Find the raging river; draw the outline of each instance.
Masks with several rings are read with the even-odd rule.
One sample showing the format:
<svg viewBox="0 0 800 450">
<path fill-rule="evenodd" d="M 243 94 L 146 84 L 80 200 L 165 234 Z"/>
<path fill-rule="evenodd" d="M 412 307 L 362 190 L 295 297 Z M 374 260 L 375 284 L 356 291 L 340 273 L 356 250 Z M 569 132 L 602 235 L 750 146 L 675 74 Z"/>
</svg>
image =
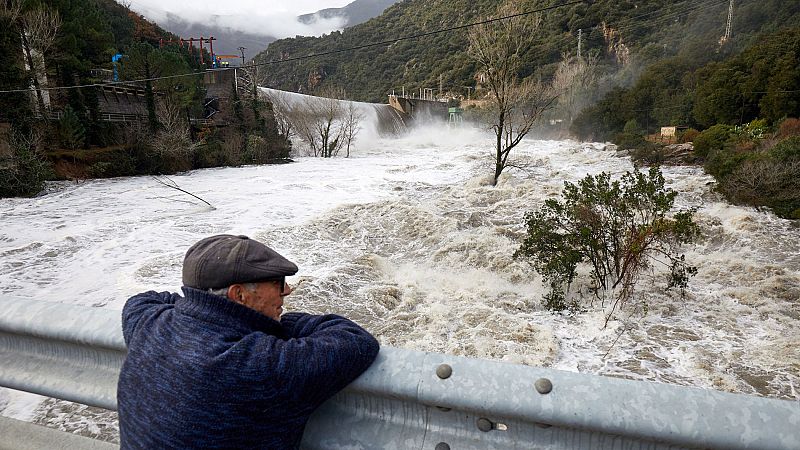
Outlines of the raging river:
<svg viewBox="0 0 800 450">
<path fill-rule="evenodd" d="M 695 167 L 664 167 L 670 187 L 679 192 L 677 207 L 698 207 L 696 218 L 704 231 L 700 243 L 686 248 L 687 258 L 699 268 L 685 299 L 664 293 L 665 275 L 656 268 L 643 281 L 637 295 L 650 305 L 645 315 L 621 311 L 604 327 L 604 310 L 597 304 L 572 314 L 553 314 L 540 306 L 545 287 L 527 262 L 512 258 L 524 233 L 524 214 L 559 194 L 564 182 L 605 171 L 618 175 L 633 168 L 630 160 L 600 145 L 573 142 L 525 140 L 516 152 L 528 168 L 504 174 L 496 188 L 489 183 L 491 136 L 480 131 L 442 126 L 408 132 L 402 139 L 363 135 L 351 158 L 322 159 L 298 156 L 292 164 L 198 170 L 170 177 L 182 188 L 210 202 L 213 209 L 148 177 L 96 180 L 52 186 L 48 193 L 33 199 L 0 199 L 0 294 L 120 310 L 128 296 L 147 289 L 179 291 L 181 261 L 186 248 L 202 237 L 219 233 L 247 234 L 269 244 L 298 264 L 301 272 L 290 281 L 297 288 L 287 301 L 287 310 L 343 314 L 361 323 L 385 345 L 551 367 L 559 369 L 797 400 L 800 393 L 800 228 L 767 212 L 731 205 L 713 191 L 713 179 Z M 8 390 L 0 390 L 0 413 L 112 441 L 118 440 L 114 413 Z"/>
</svg>

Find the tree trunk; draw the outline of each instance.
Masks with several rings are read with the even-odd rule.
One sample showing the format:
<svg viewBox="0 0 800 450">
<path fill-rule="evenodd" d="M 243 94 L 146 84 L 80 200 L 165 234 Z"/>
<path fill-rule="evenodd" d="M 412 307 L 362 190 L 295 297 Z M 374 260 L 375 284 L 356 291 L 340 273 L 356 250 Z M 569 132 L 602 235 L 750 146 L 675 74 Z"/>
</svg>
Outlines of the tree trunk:
<svg viewBox="0 0 800 450">
<path fill-rule="evenodd" d="M 21 32 L 23 45 L 30 71 L 32 83 L 35 89 L 40 113 L 42 117 L 46 117 L 46 110 L 38 79 L 29 43 L 25 31 Z"/>
<path fill-rule="evenodd" d="M 145 97 L 148 114 L 148 120 L 151 131 L 155 132 L 158 128 L 158 122 L 155 107 L 154 93 L 150 79 L 152 76 L 149 61 L 145 61 L 145 66 L 144 64 L 146 82 L 145 83 Z"/>
</svg>

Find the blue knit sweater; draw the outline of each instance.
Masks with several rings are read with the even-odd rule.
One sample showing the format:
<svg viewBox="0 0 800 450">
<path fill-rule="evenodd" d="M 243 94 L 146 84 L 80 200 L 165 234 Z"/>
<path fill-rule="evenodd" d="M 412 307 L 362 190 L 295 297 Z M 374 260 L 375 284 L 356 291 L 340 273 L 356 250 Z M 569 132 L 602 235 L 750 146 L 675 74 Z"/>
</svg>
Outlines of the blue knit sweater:
<svg viewBox="0 0 800 450">
<path fill-rule="evenodd" d="M 128 354 L 121 370 L 118 388 L 119 423 L 122 449 L 298 449 L 307 419 L 315 409 L 367 369 L 378 353 L 378 342 L 366 331 L 351 321 L 335 315 L 284 314 L 279 322 L 223 297 L 184 287 L 185 297 L 167 292 L 147 292 L 128 299 L 122 314 L 124 340 L 128 346 Z"/>
</svg>

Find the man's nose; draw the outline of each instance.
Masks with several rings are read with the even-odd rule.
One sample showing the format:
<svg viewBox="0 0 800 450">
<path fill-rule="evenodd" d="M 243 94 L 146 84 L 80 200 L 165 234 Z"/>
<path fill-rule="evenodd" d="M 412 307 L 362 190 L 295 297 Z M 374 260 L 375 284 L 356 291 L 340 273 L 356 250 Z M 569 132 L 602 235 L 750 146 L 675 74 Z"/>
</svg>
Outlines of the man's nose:
<svg viewBox="0 0 800 450">
<path fill-rule="evenodd" d="M 285 283 L 283 291 L 281 294 L 281 296 L 286 296 L 292 293 L 294 291 L 288 283 Z"/>
</svg>

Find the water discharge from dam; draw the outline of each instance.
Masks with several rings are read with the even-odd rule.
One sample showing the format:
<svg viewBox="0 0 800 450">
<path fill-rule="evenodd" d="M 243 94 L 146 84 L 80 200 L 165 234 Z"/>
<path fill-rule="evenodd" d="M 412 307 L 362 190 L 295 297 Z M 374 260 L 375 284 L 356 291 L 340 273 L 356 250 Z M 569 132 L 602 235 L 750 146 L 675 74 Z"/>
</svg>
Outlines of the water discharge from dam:
<svg viewBox="0 0 800 450">
<path fill-rule="evenodd" d="M 325 102 L 334 101 L 340 104 L 345 111 L 352 104 L 362 118 L 360 125 L 359 140 L 371 142 L 381 137 L 397 136 L 407 132 L 407 125 L 399 112 L 387 104 L 368 103 L 343 100 L 336 100 L 267 88 L 260 88 L 261 95 L 273 102 L 273 107 L 280 113 L 288 115 L 297 110 L 302 111 L 310 107 L 324 107 Z"/>
<path fill-rule="evenodd" d="M 512 257 L 524 233 L 524 214 L 560 193 L 564 182 L 605 171 L 617 175 L 631 169 L 631 161 L 595 145 L 564 141 L 524 141 L 517 151 L 527 171 L 512 171 L 491 187 L 491 135 L 477 130 L 442 127 L 409 130 L 402 138 L 363 137 L 352 158 L 317 159 L 299 156 L 293 164 L 198 170 L 170 177 L 182 187 L 215 205 L 215 211 L 144 176 L 61 184 L 37 199 L 0 199 L 0 294 L 118 309 L 130 295 L 147 289 L 178 291 L 183 253 L 196 240 L 215 233 L 248 234 L 265 242 L 298 263 L 301 272 L 290 281 L 297 289 L 287 300 L 286 310 L 341 313 L 359 321 L 386 345 L 553 367 L 568 370 L 800 400 L 800 229 L 773 214 L 728 204 L 713 191 L 713 179 L 694 166 L 664 168 L 669 185 L 679 192 L 678 207 L 698 207 L 697 218 L 704 231 L 702 241 L 687 249 L 687 258 L 699 268 L 685 300 L 663 293 L 665 274 L 657 269 L 643 280 L 637 298 L 650 304 L 646 316 L 621 313 L 603 329 L 604 312 L 597 304 L 575 314 L 551 314 L 540 305 L 545 289 L 530 265 Z M 9 391 L 0 391 L 1 414 L 80 431 L 87 435 L 115 439 L 115 414 Z"/>
</svg>

